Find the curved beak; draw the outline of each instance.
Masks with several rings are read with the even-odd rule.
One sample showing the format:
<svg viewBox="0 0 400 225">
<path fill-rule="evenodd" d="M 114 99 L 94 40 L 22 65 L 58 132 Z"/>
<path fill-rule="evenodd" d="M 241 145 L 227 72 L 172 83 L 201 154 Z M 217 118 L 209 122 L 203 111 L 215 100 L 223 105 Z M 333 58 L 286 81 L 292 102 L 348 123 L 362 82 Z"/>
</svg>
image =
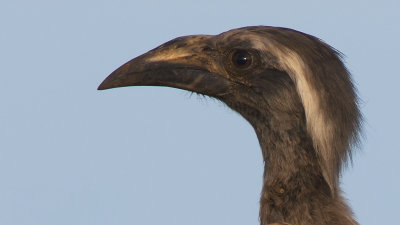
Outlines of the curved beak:
<svg viewBox="0 0 400 225">
<path fill-rule="evenodd" d="M 99 85 L 98 90 L 129 86 L 167 86 L 191 91 L 215 97 L 223 95 L 229 92 L 231 85 L 230 81 L 218 71 L 219 58 L 219 53 L 214 50 L 213 36 L 203 35 L 196 35 L 177 38 L 170 41 L 140 56 L 129 61 L 113 72 Z"/>
</svg>

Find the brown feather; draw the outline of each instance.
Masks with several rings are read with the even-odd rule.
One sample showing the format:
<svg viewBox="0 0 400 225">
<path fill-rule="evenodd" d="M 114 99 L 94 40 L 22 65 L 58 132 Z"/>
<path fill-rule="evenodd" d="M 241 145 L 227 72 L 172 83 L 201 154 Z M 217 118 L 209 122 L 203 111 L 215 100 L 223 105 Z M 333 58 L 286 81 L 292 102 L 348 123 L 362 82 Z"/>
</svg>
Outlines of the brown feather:
<svg viewBox="0 0 400 225">
<path fill-rule="evenodd" d="M 361 121 L 361 115 L 358 108 L 358 98 L 350 75 L 342 61 L 340 53 L 317 38 L 297 31 L 285 28 L 257 26 L 236 29 L 215 36 L 201 35 L 177 38 L 134 59 L 117 69 L 100 85 L 99 89 L 106 89 L 115 87 L 144 85 L 167 86 L 184 89 L 217 98 L 246 118 L 256 131 L 262 151 L 265 163 L 264 178 L 260 201 L 260 221 L 262 225 L 272 224 L 311 225 L 357 225 L 352 213 L 342 196 L 339 184 L 340 173 L 343 167 L 351 158 L 352 148 L 358 139 Z"/>
</svg>

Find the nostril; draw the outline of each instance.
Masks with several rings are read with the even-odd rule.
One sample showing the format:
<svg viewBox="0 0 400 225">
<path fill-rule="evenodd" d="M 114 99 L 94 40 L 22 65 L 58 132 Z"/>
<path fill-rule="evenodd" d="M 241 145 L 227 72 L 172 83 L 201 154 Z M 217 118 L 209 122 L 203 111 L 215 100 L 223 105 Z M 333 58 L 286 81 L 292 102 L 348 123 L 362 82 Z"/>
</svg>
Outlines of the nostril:
<svg viewBox="0 0 400 225">
<path fill-rule="evenodd" d="M 203 53 L 204 52 L 208 52 L 213 50 L 209 47 L 207 46 L 206 46 L 202 48 Z"/>
</svg>

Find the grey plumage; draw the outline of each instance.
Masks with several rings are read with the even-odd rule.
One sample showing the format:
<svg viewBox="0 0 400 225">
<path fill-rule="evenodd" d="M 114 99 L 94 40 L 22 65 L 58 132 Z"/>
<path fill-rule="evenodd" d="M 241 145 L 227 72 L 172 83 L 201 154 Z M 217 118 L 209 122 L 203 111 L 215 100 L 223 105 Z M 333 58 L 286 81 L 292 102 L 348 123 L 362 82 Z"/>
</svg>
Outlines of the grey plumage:
<svg viewBox="0 0 400 225">
<path fill-rule="evenodd" d="M 358 98 L 349 73 L 345 67 L 338 52 L 317 38 L 307 34 L 285 28 L 259 26 L 235 29 L 215 36 L 201 35 L 182 37 L 172 40 L 125 64 L 115 71 L 99 86 L 99 90 L 117 87 L 146 85 L 175 87 L 211 96 L 222 101 L 249 121 L 257 133 L 265 162 L 264 179 L 260 203 L 260 221 L 262 225 L 275 223 L 299 225 L 339 225 L 356 224 L 351 211 L 341 196 L 339 184 L 340 173 L 345 163 L 349 161 L 353 144 L 357 143 L 361 118 L 357 102 Z"/>
</svg>

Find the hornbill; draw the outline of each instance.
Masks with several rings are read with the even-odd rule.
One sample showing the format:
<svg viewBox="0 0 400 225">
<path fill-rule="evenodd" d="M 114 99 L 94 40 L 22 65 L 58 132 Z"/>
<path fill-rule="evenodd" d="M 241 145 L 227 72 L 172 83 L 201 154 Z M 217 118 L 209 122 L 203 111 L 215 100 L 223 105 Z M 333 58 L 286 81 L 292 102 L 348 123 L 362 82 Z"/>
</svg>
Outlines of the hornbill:
<svg viewBox="0 0 400 225">
<path fill-rule="evenodd" d="M 244 117 L 254 128 L 261 146 L 264 163 L 263 185 L 261 194 L 259 216 L 261 225 L 274 224 L 313 225 L 357 225 L 352 212 L 342 196 L 339 181 L 341 170 L 351 158 L 351 152 L 358 139 L 361 121 L 356 91 L 349 74 L 341 59 L 340 53 L 316 37 L 294 30 L 286 28 L 262 26 L 254 26 L 235 29 L 216 35 L 198 35 L 178 37 L 126 63 L 109 75 L 97 89 L 101 90 L 127 86 L 166 86 L 182 89 L 216 98 Z"/>
</svg>

